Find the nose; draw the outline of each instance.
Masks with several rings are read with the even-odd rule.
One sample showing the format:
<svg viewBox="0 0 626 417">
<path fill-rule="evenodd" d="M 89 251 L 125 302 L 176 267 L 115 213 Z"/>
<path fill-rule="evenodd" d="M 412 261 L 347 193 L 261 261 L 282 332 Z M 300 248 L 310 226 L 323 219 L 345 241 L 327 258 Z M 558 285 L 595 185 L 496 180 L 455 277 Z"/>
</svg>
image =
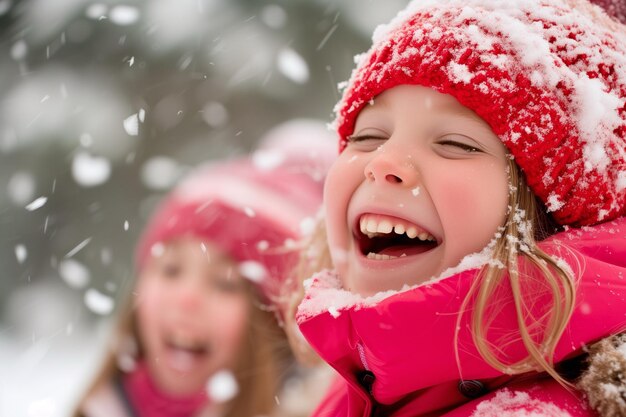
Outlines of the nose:
<svg viewBox="0 0 626 417">
<path fill-rule="evenodd" d="M 196 311 L 201 309 L 203 296 L 204 293 L 202 288 L 200 288 L 196 280 L 188 279 L 182 282 L 176 293 L 176 307 L 183 311 Z"/>
<path fill-rule="evenodd" d="M 395 184 L 407 187 L 415 187 L 419 180 L 419 174 L 411 155 L 407 155 L 406 150 L 386 148 L 383 145 L 366 165 L 364 175 L 370 181 L 381 184 Z"/>
</svg>

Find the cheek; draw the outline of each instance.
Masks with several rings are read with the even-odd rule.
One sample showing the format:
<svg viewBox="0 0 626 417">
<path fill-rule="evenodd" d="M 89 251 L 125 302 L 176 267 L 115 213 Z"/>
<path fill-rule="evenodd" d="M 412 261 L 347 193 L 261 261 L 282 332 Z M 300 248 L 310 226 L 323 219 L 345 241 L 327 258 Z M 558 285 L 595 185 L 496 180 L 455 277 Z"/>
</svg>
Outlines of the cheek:
<svg viewBox="0 0 626 417">
<path fill-rule="evenodd" d="M 230 350 L 234 350 L 236 346 L 240 345 L 246 331 L 251 312 L 251 306 L 247 299 L 230 300 L 221 304 L 218 308 L 218 314 L 214 316 L 216 336 L 223 342 L 225 347 L 228 346 Z"/>
<path fill-rule="evenodd" d="M 333 252 L 338 249 L 346 250 L 349 240 L 349 228 L 347 224 L 347 212 L 350 200 L 361 176 L 357 173 L 364 172 L 358 161 L 348 162 L 352 157 L 346 155 L 341 155 L 339 159 L 333 164 L 328 173 L 324 189 L 324 206 L 327 229 L 328 241 Z"/>
<path fill-rule="evenodd" d="M 164 310 L 162 300 L 163 291 L 160 291 L 160 287 L 151 280 L 143 278 L 139 283 L 136 289 L 137 298 L 135 303 L 134 312 L 137 323 L 137 328 L 140 344 L 142 345 L 146 355 L 150 356 L 159 354 L 159 348 L 161 336 L 160 331 L 163 325 L 162 314 Z"/>
<path fill-rule="evenodd" d="M 446 233 L 450 232 L 455 238 L 460 239 L 465 245 L 468 253 L 480 250 L 491 240 L 498 228 L 504 221 L 508 199 L 507 182 L 503 172 L 503 178 L 481 176 L 475 179 L 469 178 L 465 181 L 450 181 L 441 187 L 447 191 L 441 194 L 440 212 L 442 223 L 446 226 Z"/>
<path fill-rule="evenodd" d="M 162 287 L 156 283 L 156 279 L 152 279 L 149 277 L 142 277 L 139 282 L 136 291 L 137 296 L 135 308 L 139 323 L 138 322 L 140 328 L 144 327 L 149 328 L 146 324 L 157 321 L 157 318 L 166 300 Z"/>
</svg>

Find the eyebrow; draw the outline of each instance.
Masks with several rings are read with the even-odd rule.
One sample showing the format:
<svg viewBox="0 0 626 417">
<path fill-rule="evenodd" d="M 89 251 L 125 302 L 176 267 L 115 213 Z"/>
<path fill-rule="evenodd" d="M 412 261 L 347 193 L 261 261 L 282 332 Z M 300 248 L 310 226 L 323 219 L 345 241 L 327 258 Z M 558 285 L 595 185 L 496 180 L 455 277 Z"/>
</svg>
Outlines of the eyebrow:
<svg viewBox="0 0 626 417">
<path fill-rule="evenodd" d="M 470 118 L 478 118 L 483 121 L 474 111 L 460 103 L 455 99 L 451 95 L 450 97 L 448 97 L 452 100 L 446 100 L 445 103 L 434 106 L 435 110 L 440 111 L 444 111 L 457 114 L 466 116 Z M 388 101 L 384 97 L 376 96 L 371 102 L 366 104 L 361 110 L 361 112 L 365 111 L 369 109 L 384 108 L 388 108 L 390 105 Z M 458 107 L 460 104 L 461 108 Z"/>
<path fill-rule="evenodd" d="M 447 100 L 444 104 L 439 103 L 438 105 L 433 106 L 434 110 L 439 111 L 443 111 L 465 117 L 473 119 L 479 119 L 482 121 L 483 119 L 472 110 L 457 101 Z"/>
<path fill-rule="evenodd" d="M 433 109 L 438 112 L 446 113 L 453 116 L 460 117 L 481 127 L 491 129 L 490 125 L 481 117 L 472 110 L 457 102 L 448 101 L 445 103 L 433 106 Z M 375 98 L 374 105 L 366 105 L 361 111 L 361 113 L 373 111 L 380 109 L 389 109 L 390 105 L 386 100 L 377 100 Z M 459 109 L 458 105 L 462 106 Z"/>
</svg>

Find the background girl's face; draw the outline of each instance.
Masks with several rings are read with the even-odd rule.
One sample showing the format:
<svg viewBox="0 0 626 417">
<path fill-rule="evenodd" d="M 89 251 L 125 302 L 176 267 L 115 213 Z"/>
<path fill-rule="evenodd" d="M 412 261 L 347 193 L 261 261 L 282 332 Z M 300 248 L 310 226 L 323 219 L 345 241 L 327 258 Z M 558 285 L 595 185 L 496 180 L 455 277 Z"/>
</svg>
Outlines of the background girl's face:
<svg viewBox="0 0 626 417">
<path fill-rule="evenodd" d="M 325 204 L 328 238 L 333 261 L 345 288 L 365 296 L 389 289 L 400 289 L 404 284 L 413 285 L 438 275 L 448 268 L 456 266 L 465 255 L 479 251 L 487 245 L 504 221 L 508 202 L 507 156 L 503 144 L 483 120 L 452 97 L 425 87 L 404 85 L 387 90 L 359 113 L 351 140 L 329 172 L 325 188 Z"/>
<path fill-rule="evenodd" d="M 195 238 L 189 237 L 165 244 L 163 253 L 151 256 L 140 276 L 138 284 L 137 326 L 147 365 L 158 387 L 170 394 L 181 395 L 196 393 L 203 390 L 209 377 L 218 370 L 233 367 L 241 349 L 251 308 L 248 284 L 238 273 L 237 264 L 216 246 Z"/>
</svg>

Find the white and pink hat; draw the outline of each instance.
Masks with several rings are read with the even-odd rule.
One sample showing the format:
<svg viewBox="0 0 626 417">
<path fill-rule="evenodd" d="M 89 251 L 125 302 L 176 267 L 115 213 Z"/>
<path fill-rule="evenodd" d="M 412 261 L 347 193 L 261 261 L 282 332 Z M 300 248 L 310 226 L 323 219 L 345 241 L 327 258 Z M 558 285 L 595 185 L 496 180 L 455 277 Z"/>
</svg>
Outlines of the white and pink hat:
<svg viewBox="0 0 626 417">
<path fill-rule="evenodd" d="M 323 183 L 331 156 L 336 152 L 333 141 L 328 137 L 320 139 L 324 146 L 314 146 L 308 149 L 285 146 L 285 141 L 267 145 L 250 157 L 210 164 L 198 168 L 184 179 L 162 202 L 149 221 L 136 247 L 136 269 L 141 271 L 149 257 L 154 246 L 172 239 L 187 235 L 197 236 L 216 243 L 234 259 L 249 266 L 251 271 L 256 271 L 249 278 L 258 286 L 267 301 L 279 295 L 279 289 L 298 260 L 297 250 L 288 250 L 307 231 L 322 203 Z M 330 136 L 330 132 L 323 131 L 323 135 Z"/>
</svg>

